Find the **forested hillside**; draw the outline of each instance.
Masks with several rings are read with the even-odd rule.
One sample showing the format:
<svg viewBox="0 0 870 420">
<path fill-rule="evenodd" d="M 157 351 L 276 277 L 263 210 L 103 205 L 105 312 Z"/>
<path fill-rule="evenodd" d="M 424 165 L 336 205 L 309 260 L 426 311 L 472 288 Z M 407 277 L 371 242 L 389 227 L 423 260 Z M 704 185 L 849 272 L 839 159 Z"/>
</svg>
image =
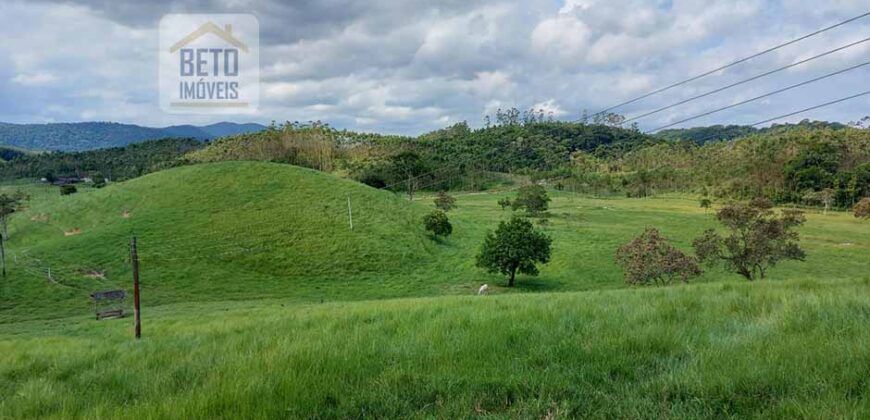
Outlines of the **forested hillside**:
<svg viewBox="0 0 870 420">
<path fill-rule="evenodd" d="M 572 153 L 585 152 L 601 156 L 624 153 L 647 144 L 663 142 L 634 130 L 602 125 L 535 119 L 509 120 L 478 129 L 472 129 L 464 122 L 414 138 L 336 130 L 322 124 L 286 124 L 255 133 L 221 139 L 188 156 L 193 162 L 208 162 L 226 160 L 260 160 L 289 163 L 325 171 L 339 171 L 369 185 L 380 187 L 401 183 L 411 176 L 418 185 L 452 182 L 461 177 L 469 177 L 481 172 L 494 172 L 530 174 L 559 171 L 570 166 Z"/>
<path fill-rule="evenodd" d="M 414 138 L 338 131 L 321 124 L 287 124 L 256 133 L 222 139 L 187 156 L 193 162 L 229 160 L 262 160 L 289 163 L 329 172 L 338 172 L 374 187 L 412 192 L 421 189 L 485 188 L 487 176 L 494 173 L 520 174 L 578 192 L 643 197 L 662 192 L 687 192 L 725 199 L 768 198 L 780 203 L 796 203 L 818 206 L 847 208 L 870 193 L 870 130 L 835 123 L 807 121 L 758 129 L 741 126 L 717 126 L 668 132 L 654 136 L 612 125 L 563 122 L 531 117 L 526 119 L 499 119 L 483 128 L 473 130 L 464 122 Z M 717 136 L 719 141 L 704 141 Z"/>
<path fill-rule="evenodd" d="M 192 138 L 200 140 L 207 140 L 230 135 L 259 131 L 266 128 L 259 124 L 238 124 L 225 122 L 202 126 L 184 125 L 155 128 L 108 122 L 84 122 L 80 123 L 18 124 L 0 123 L 0 146 L 10 146 L 37 151 L 80 151 L 122 146 L 143 141 L 174 137 L 179 138 Z"/>
<path fill-rule="evenodd" d="M 716 125 L 701 127 L 670 129 L 662 130 L 655 133 L 656 137 L 672 141 L 689 140 L 699 144 L 713 142 L 733 140 L 742 137 L 754 134 L 760 134 L 772 131 L 781 131 L 793 129 L 810 129 L 814 128 L 819 129 L 825 128 L 832 129 L 844 129 L 849 127 L 844 124 L 833 122 L 804 120 L 796 124 L 775 124 L 770 127 L 758 128 L 746 125 Z"/>
<path fill-rule="evenodd" d="M 377 188 L 387 188 L 412 194 L 417 190 L 483 189 L 501 182 L 506 174 L 521 175 L 577 192 L 643 197 L 662 192 L 686 192 L 724 199 L 769 198 L 776 202 L 846 208 L 870 194 L 870 130 L 830 122 L 807 121 L 758 129 L 744 126 L 716 126 L 666 131 L 652 136 L 633 128 L 619 128 L 618 120 L 587 123 L 555 121 L 531 112 L 523 114 L 509 109 L 481 128 L 473 129 L 463 122 L 415 137 L 337 130 L 321 123 L 272 125 L 261 131 L 227 136 L 203 146 L 195 140 L 165 140 L 126 147 L 75 153 L 26 154 L 12 149 L 3 155 L 8 161 L 0 167 L 0 176 L 7 179 L 27 177 L 104 175 L 113 179 L 127 179 L 163 168 L 193 163 L 235 160 L 256 160 L 293 164 L 345 176 Z"/>
<path fill-rule="evenodd" d="M 203 143 L 193 139 L 163 139 L 127 145 L 129 146 L 76 152 L 18 153 L 7 152 L 10 159 L 0 165 L 0 179 L 8 180 L 21 178 L 92 177 L 105 177 L 114 181 L 134 178 L 158 170 L 176 166 L 184 163 L 181 159 L 184 155 L 203 146 Z"/>
<path fill-rule="evenodd" d="M 594 190 L 604 188 L 625 190 L 630 194 L 641 196 L 664 191 L 688 191 L 723 198 L 744 198 L 765 197 L 775 201 L 824 206 L 850 207 L 862 197 L 870 196 L 870 130 L 851 128 L 840 129 L 799 127 L 777 130 L 771 130 L 729 142 L 710 143 L 700 146 L 690 142 L 670 142 L 655 144 L 605 159 L 590 156 L 576 155 L 572 171 L 573 178 L 584 188 Z"/>
</svg>

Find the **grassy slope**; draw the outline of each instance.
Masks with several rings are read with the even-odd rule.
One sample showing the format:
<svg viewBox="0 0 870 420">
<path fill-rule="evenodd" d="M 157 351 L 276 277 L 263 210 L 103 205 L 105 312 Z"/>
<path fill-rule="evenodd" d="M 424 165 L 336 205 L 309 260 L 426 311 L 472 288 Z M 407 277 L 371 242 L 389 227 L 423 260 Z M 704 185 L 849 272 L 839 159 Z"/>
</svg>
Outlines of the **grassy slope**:
<svg viewBox="0 0 870 420">
<path fill-rule="evenodd" d="M 421 231 L 420 218 L 431 206 L 431 197 L 423 197 L 412 206 L 400 197 L 316 172 L 279 164 L 227 162 L 168 170 L 97 191 L 88 191 L 69 197 L 58 197 L 56 190 L 37 189 L 31 210 L 14 218 L 11 249 L 19 256 L 24 248 L 44 261 L 37 265 L 30 260 L 29 273 L 11 260 L 12 274 L 1 289 L 9 298 L 0 301 L 0 322 L 46 317 L 82 315 L 90 312 L 86 296 L 93 290 L 129 286 L 130 278 L 125 245 L 132 229 L 140 236 L 145 304 L 152 305 L 183 301 L 196 302 L 235 299 L 284 298 L 312 302 L 472 293 L 480 283 L 501 284 L 503 280 L 473 267 L 474 256 L 484 233 L 510 214 L 495 204 L 500 195 L 470 194 L 458 196 L 458 208 L 449 214 L 456 228 L 450 239 L 436 244 Z M 554 192 L 551 223 L 544 228 L 554 237 L 554 257 L 537 278 L 522 277 L 516 291 L 497 288 L 496 292 L 571 291 L 623 288 L 620 268 L 613 261 L 613 250 L 652 224 L 684 249 L 707 227 L 715 226 L 712 215 L 699 208 L 696 200 L 683 197 L 590 199 Z M 868 277 L 866 257 L 870 251 L 870 226 L 844 213 L 812 214 L 802 231 L 808 262 L 785 262 L 771 271 L 771 281 L 828 280 L 854 280 Z M 709 269 L 698 281 L 740 281 L 736 276 L 717 268 Z M 33 275 L 34 266 L 50 265 L 63 287 Z M 351 194 L 354 208 L 355 232 L 347 229 L 346 193 Z M 93 269 L 106 270 L 107 280 L 90 279 L 79 273 Z M 62 231 L 77 227 L 83 230 L 81 235 L 64 237 Z M 29 220 L 38 214 L 51 214 L 50 223 Z M 131 218 L 120 217 L 125 209 L 131 211 Z"/>
<path fill-rule="evenodd" d="M 426 237 L 419 221 L 425 209 L 421 206 L 410 206 L 398 196 L 317 172 L 284 165 L 264 163 L 229 162 L 172 169 L 101 189 L 60 197 L 55 189 L 38 188 L 28 211 L 15 216 L 10 232 L 10 276 L 3 284 L 0 316 L 6 321 L 31 317 L 63 316 L 88 313 L 87 295 L 93 290 L 129 286 L 130 278 L 127 243 L 133 231 L 139 237 L 145 303 L 151 305 L 175 302 L 290 296 L 311 301 L 325 298 L 356 298 L 383 276 L 398 275 L 427 260 L 437 246 Z M 354 232 L 348 229 L 346 200 L 348 193 L 354 203 Z M 57 284 L 34 273 L 50 265 Z M 408 293 L 388 290 L 393 285 L 401 289 L 401 282 L 378 289 L 384 295 Z M 92 271 L 106 272 L 106 279 L 89 278 L 85 274 Z M 64 232 L 79 228 L 82 233 L 65 237 Z"/>
<path fill-rule="evenodd" d="M 868 280 L 829 282 L 810 281 L 715 284 L 593 292 L 477 297 L 448 297 L 367 302 L 287 305 L 279 301 L 168 306 L 146 311 L 143 340 L 132 341 L 129 321 L 71 322 L 32 321 L 0 328 L 0 417 L 186 418 L 391 417 L 432 416 L 458 418 L 484 414 L 525 418 L 544 417 L 651 418 L 769 417 L 780 418 L 867 418 L 870 411 L 870 303 L 867 298 Z"/>
</svg>

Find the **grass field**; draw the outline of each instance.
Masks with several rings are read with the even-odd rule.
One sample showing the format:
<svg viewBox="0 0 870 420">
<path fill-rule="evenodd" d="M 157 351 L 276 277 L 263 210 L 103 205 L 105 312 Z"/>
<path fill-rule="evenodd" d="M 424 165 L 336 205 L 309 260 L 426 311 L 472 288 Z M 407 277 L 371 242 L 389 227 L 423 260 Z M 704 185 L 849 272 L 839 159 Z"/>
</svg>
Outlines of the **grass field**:
<svg viewBox="0 0 870 420">
<path fill-rule="evenodd" d="M 870 414 L 870 307 L 867 300 L 868 281 L 703 284 L 668 288 L 478 297 L 445 297 L 364 302 L 291 305 L 273 301 L 173 305 L 146 310 L 143 340 L 133 342 L 129 322 L 32 321 L 7 327 L 0 341 L 0 415 L 7 417 L 180 418 L 373 417 L 465 417 L 483 415 L 499 417 L 694 418 L 867 418 Z"/>
<path fill-rule="evenodd" d="M 593 198 L 553 192 L 549 223 L 541 227 L 554 238 L 552 262 L 536 277 L 518 277 L 518 288 L 503 288 L 504 280 L 473 267 L 473 258 L 485 233 L 510 214 L 495 203 L 504 193 L 458 194 L 457 209 L 450 212 L 455 235 L 438 242 L 424 233 L 419 219 L 433 207 L 429 196 L 410 203 L 401 196 L 312 171 L 277 164 L 228 162 L 173 169 L 62 198 L 53 187 L 26 186 L 34 197 L 27 211 L 14 215 L 9 246 L 10 274 L 3 282 L 0 304 L 0 418 L 55 417 L 127 418 L 350 417 L 696 417 L 863 418 L 870 414 L 870 225 L 843 213 L 810 213 L 801 233 L 808 260 L 777 265 L 765 281 L 750 283 L 720 269 L 708 269 L 694 284 L 663 288 L 627 288 L 612 255 L 616 247 L 652 224 L 686 251 L 695 235 L 716 224 L 691 196 L 669 196 L 644 199 Z M 132 341 L 129 319 L 95 322 L 86 296 L 93 290 L 130 287 L 126 242 L 136 233 L 142 258 L 144 339 Z M 492 297 L 471 296 L 484 281 L 494 287 Z M 354 231 L 347 224 L 347 196 L 353 203 Z M 52 266 L 52 281 L 39 269 Z"/>
</svg>

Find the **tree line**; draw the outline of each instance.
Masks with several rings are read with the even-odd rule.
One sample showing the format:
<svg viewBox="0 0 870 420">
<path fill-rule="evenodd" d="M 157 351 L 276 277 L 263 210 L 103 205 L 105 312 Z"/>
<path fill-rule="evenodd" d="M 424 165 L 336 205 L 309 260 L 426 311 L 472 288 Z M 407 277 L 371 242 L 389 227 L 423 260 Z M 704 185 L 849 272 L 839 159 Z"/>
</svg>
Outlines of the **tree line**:
<svg viewBox="0 0 870 420">
<path fill-rule="evenodd" d="M 48 180 L 71 177 L 80 178 L 88 177 L 95 178 L 107 178 L 113 181 L 118 181 L 134 178 L 155 171 L 187 163 L 184 158 L 189 152 L 203 147 L 203 143 L 192 139 L 162 139 L 133 144 L 127 146 L 78 152 L 61 152 L 23 153 L 11 155 L 9 159 L 0 164 L 0 178 L 7 180 L 26 178 L 44 178 Z"/>
</svg>

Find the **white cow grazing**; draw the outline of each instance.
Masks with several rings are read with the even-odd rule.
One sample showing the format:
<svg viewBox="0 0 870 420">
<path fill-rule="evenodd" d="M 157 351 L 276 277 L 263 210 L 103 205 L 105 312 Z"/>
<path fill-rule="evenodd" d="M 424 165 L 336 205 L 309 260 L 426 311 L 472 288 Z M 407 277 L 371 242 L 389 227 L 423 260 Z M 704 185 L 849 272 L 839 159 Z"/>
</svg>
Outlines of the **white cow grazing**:
<svg viewBox="0 0 870 420">
<path fill-rule="evenodd" d="M 483 295 L 487 294 L 488 290 L 488 285 L 486 284 L 484 284 L 479 288 L 478 295 Z"/>
</svg>

